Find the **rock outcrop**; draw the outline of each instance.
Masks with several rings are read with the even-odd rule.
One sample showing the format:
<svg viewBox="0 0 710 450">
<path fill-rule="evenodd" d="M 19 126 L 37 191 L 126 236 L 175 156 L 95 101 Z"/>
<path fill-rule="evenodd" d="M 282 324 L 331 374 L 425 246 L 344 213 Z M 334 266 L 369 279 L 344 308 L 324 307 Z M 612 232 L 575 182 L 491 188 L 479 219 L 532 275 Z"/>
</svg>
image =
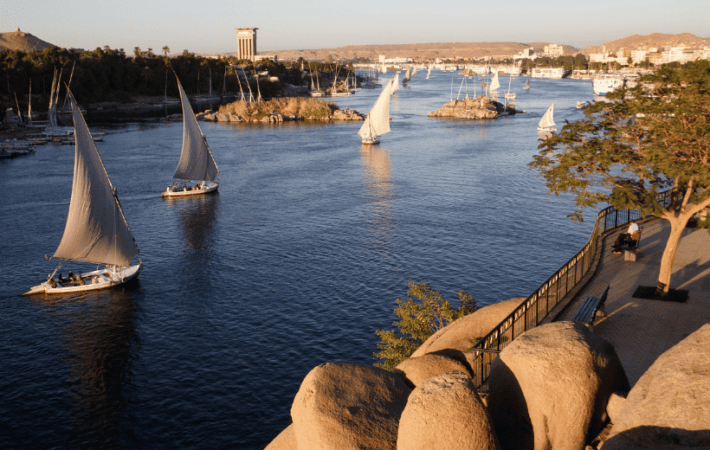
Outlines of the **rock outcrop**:
<svg viewBox="0 0 710 450">
<path fill-rule="evenodd" d="M 297 450 L 295 438 L 294 427 L 292 423 L 285 429 L 273 440 L 269 444 L 264 450 Z"/>
<path fill-rule="evenodd" d="M 462 372 L 451 372 L 433 377 L 416 388 L 410 396 L 400 419 L 396 450 L 495 450 L 500 448 L 487 413 L 470 378 Z"/>
<path fill-rule="evenodd" d="M 519 336 L 502 351 L 492 365 L 489 382 L 488 408 L 502 449 L 575 450 L 583 449 L 588 437 L 595 437 L 601 429 L 606 418 L 606 407 L 613 392 L 628 391 L 628 380 L 612 345 L 590 331 L 582 324 L 570 322 L 556 322 L 537 327 Z"/>
<path fill-rule="evenodd" d="M 483 337 L 497 325 L 518 306 L 525 298 L 521 297 L 511 299 L 483 307 L 472 313 L 454 321 L 431 336 L 413 353 L 411 357 L 418 357 L 425 354 L 437 352 L 446 349 L 451 349 L 463 352 L 472 346 L 471 340 Z"/>
<path fill-rule="evenodd" d="M 196 114 L 196 119 L 204 121 L 241 123 L 282 123 L 285 121 L 301 121 L 305 120 L 310 121 L 333 122 L 358 121 L 363 121 L 365 116 L 354 110 L 347 108 L 343 110 L 336 109 L 329 115 L 321 117 L 319 116 L 309 116 L 283 115 L 275 110 L 268 114 L 264 115 L 244 117 L 234 113 L 224 114 L 226 113 L 217 113 L 210 111 Z"/>
<path fill-rule="evenodd" d="M 395 368 L 394 372 L 400 375 L 404 378 L 408 385 L 413 388 L 422 384 L 429 379 L 438 375 L 454 371 L 458 371 L 467 374 L 470 378 L 471 374 L 466 364 L 449 356 L 441 354 L 430 353 L 417 357 L 411 357 L 401 363 Z"/>
<path fill-rule="evenodd" d="M 317 366 L 305 377 L 295 398 L 291 409 L 295 438 L 298 449 L 320 450 L 343 449 L 395 449 L 399 420 L 411 390 L 399 376 L 387 371 L 371 366 L 340 362 L 332 362 Z"/>
<path fill-rule="evenodd" d="M 510 114 L 516 113 L 514 106 L 506 106 L 484 95 L 475 98 L 471 98 L 460 100 L 453 100 L 445 104 L 438 110 L 429 113 L 427 117 L 450 117 L 464 119 L 494 119 L 503 113 Z"/>
<path fill-rule="evenodd" d="M 610 435 L 602 447 L 603 450 L 662 448 L 666 449 L 687 448 L 710 448 L 710 324 L 706 324 L 660 356 L 631 389 L 612 428 Z"/>
</svg>

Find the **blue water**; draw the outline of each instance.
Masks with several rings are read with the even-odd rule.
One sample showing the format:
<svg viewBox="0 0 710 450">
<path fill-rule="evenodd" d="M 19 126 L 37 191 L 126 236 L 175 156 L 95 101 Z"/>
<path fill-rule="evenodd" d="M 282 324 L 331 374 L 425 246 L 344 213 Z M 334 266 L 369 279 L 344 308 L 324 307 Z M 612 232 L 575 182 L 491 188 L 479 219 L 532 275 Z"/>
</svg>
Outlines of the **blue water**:
<svg viewBox="0 0 710 450">
<path fill-rule="evenodd" d="M 591 84 L 567 80 L 532 80 L 530 91 L 523 91 L 524 77 L 511 82 L 524 114 L 482 122 L 430 119 L 425 115 L 450 99 L 452 73 L 434 72 L 429 82 L 420 74 L 391 101 L 392 129 L 377 147 L 362 147 L 356 134 L 360 123 L 257 125 L 201 124 L 221 172 L 218 195 L 166 201 L 158 196 L 171 181 L 181 146 L 181 123 L 92 127 L 110 133 L 97 144 L 141 253 L 144 268 L 136 284 L 114 290 L 57 298 L 19 295 L 45 278 L 57 264 L 43 257 L 53 253 L 62 235 L 71 189 L 73 146 L 46 145 L 29 157 L 0 161 L 0 249 L 2 273 L 0 292 L 0 448 L 228 448 L 260 449 L 290 423 L 290 405 L 303 377 L 317 364 L 337 360 L 371 364 L 378 340 L 374 330 L 391 328 L 396 297 L 405 298 L 408 280 L 427 282 L 452 301 L 460 289 L 473 295 L 479 306 L 530 294 L 588 240 L 594 220 L 575 225 L 565 216 L 575 209 L 571 197 L 548 195 L 543 180 L 527 167 L 538 147 L 537 123 L 552 101 L 556 103 L 556 123 L 582 118 L 574 103 L 593 99 Z M 366 113 L 380 91 L 362 90 L 355 96 L 337 99 L 337 104 Z M 84 270 L 88 267 L 66 262 L 61 270 Z M 453 76 L 455 98 L 461 77 Z"/>
</svg>

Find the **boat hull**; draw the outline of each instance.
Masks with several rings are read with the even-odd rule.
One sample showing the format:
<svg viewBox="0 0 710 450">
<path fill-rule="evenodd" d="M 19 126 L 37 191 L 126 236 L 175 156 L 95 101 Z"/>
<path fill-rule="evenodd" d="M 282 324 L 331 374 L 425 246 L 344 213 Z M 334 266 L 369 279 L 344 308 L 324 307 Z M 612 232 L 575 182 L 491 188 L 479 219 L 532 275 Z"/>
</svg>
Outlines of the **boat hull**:
<svg viewBox="0 0 710 450">
<path fill-rule="evenodd" d="M 362 140 L 362 144 L 365 145 L 373 145 L 381 143 L 379 137 L 373 137 L 375 138 L 364 139 Z"/>
<path fill-rule="evenodd" d="M 186 186 L 183 187 L 183 189 L 175 190 L 170 190 L 170 186 L 166 191 L 162 192 L 161 197 L 166 198 L 182 197 L 195 195 L 199 195 L 211 193 L 217 191 L 219 184 L 215 182 L 206 182 L 199 186 L 194 187 L 190 189 Z"/>
<path fill-rule="evenodd" d="M 124 284 L 135 278 L 137 278 L 142 268 L 142 262 L 137 265 L 113 270 L 106 268 L 85 273 L 79 275 L 84 284 L 75 281 L 69 282 L 61 282 L 55 278 L 53 279 L 55 286 L 53 286 L 47 281 L 33 287 L 22 295 L 50 294 L 48 295 L 67 294 L 105 289 Z"/>
</svg>

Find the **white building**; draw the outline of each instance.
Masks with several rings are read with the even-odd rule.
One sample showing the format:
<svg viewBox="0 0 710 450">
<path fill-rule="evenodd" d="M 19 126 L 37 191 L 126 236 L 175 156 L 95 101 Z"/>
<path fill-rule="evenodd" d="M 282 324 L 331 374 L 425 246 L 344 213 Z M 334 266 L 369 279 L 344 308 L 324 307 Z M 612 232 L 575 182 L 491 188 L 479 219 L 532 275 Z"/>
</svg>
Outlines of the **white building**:
<svg viewBox="0 0 710 450">
<path fill-rule="evenodd" d="M 555 57 L 559 57 L 564 55 L 564 50 L 562 46 L 557 44 L 550 44 L 544 47 L 544 53 L 546 56 Z"/>
</svg>

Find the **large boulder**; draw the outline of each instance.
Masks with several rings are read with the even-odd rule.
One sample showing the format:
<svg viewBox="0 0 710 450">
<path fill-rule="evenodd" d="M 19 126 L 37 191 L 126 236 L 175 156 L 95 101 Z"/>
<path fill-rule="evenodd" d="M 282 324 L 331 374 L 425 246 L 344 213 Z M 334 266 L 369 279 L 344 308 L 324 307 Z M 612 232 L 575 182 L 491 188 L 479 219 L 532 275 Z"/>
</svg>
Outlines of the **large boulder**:
<svg viewBox="0 0 710 450">
<path fill-rule="evenodd" d="M 504 301 L 483 307 L 472 313 L 456 320 L 429 337 L 411 356 L 416 357 L 446 349 L 453 349 L 463 352 L 472 346 L 471 340 L 483 337 L 496 326 L 519 305 L 525 298 L 521 297 Z"/>
<path fill-rule="evenodd" d="M 402 376 L 410 387 L 415 387 L 420 385 L 432 377 L 449 372 L 458 371 L 466 374 L 470 377 L 471 375 L 467 366 L 462 362 L 444 354 L 429 353 L 418 357 L 411 357 L 401 363 L 395 368 L 394 372 Z"/>
<path fill-rule="evenodd" d="M 291 424 L 278 435 L 275 439 L 270 442 L 264 450 L 297 450 L 296 444 L 293 424 Z"/>
<path fill-rule="evenodd" d="M 400 419 L 397 443 L 397 450 L 492 450 L 500 448 L 487 413 L 469 376 L 463 373 L 454 371 L 431 378 L 416 388 L 411 394 Z"/>
<path fill-rule="evenodd" d="M 503 449 L 568 450 L 578 450 L 584 447 L 585 443 L 600 432 L 606 419 L 606 407 L 611 394 L 618 391 L 628 391 L 628 380 L 613 346 L 580 323 L 566 322 L 557 322 L 537 327 L 522 334 L 507 346 L 493 363 L 488 381 L 489 388 L 488 409 Z"/>
<path fill-rule="evenodd" d="M 411 391 L 399 376 L 387 371 L 372 366 L 341 362 L 332 362 L 317 366 L 305 377 L 295 398 L 291 410 L 297 447 L 302 450 L 396 449 L 397 430 L 400 417 Z"/>
<path fill-rule="evenodd" d="M 669 448 L 710 448 L 710 324 L 706 324 L 689 336 L 661 355 L 642 376 L 630 391 L 607 440 L 602 446 L 603 450 L 626 449 Z"/>
</svg>

